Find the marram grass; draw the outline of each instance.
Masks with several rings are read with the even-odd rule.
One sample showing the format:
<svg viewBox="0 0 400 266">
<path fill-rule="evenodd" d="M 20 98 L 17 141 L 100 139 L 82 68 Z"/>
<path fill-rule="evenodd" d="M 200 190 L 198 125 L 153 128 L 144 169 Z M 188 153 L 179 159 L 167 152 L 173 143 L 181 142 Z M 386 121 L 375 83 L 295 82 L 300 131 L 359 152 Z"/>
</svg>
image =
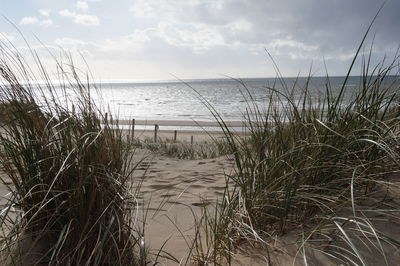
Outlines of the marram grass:
<svg viewBox="0 0 400 266">
<path fill-rule="evenodd" d="M 331 88 L 328 76 L 323 97 L 314 97 L 310 94 L 307 81 L 303 88 L 286 86 L 281 75 L 277 78 L 284 90 L 273 87 L 264 88 L 270 100 L 264 105 L 257 104 L 244 82 L 237 80 L 243 87 L 243 94 L 249 106 L 243 115 L 248 135 L 243 137 L 231 131 L 217 111 L 204 99 L 205 104 L 220 125 L 234 158 L 236 175 L 227 176 L 226 192 L 213 212 L 206 211 L 198 224 L 196 237 L 193 241 L 192 256 L 196 264 L 212 263 L 221 265 L 230 264 L 235 249 L 247 244 L 264 246 L 264 263 L 274 265 L 273 244 L 277 237 L 292 233 L 298 234 L 297 253 L 293 255 L 293 262 L 301 258 L 302 264 L 307 265 L 310 254 L 321 253 L 335 262 L 351 265 L 369 265 L 368 259 L 376 259 L 384 265 L 390 265 L 397 259 L 386 248 L 400 249 L 400 240 L 374 225 L 380 222 L 373 217 L 379 216 L 385 221 L 392 221 L 391 226 L 400 228 L 399 206 L 393 203 L 400 199 L 398 178 L 400 162 L 400 122 L 398 56 L 390 64 L 382 62 L 372 69 L 367 59 L 362 61 L 360 84 L 351 95 L 346 91 L 346 78 L 340 89 Z M 375 256 L 366 259 L 365 251 Z M 397 190 L 397 193 L 387 193 L 391 190 Z M 364 204 L 372 200 L 372 205 Z"/>
<path fill-rule="evenodd" d="M 140 234 L 137 230 L 135 196 L 131 192 L 129 179 L 132 168 L 130 144 L 122 141 L 122 131 L 113 125 L 112 117 L 106 116 L 94 103 L 90 95 L 96 91 L 89 83 L 82 82 L 73 64 L 65 65 L 58 63 L 57 71 L 60 84 L 53 84 L 38 57 L 37 66 L 41 73 L 40 78 L 44 83 L 38 84 L 30 66 L 11 50 L 2 47 L 3 56 L 0 60 L 0 76 L 2 80 L 0 87 L 0 154 L 1 180 L 11 188 L 1 213 L 0 222 L 2 233 L 0 240 L 2 263 L 21 265 L 32 263 L 39 263 L 49 265 L 131 265 L 140 264 Z"/>
<path fill-rule="evenodd" d="M 187 159 L 191 160 L 198 159 L 207 159 L 219 157 L 224 155 L 231 154 L 230 148 L 224 140 L 215 139 L 211 141 L 197 141 L 192 143 L 185 141 L 175 141 L 171 139 L 158 139 L 156 143 L 153 139 L 148 137 L 143 139 L 134 139 L 133 146 L 137 148 L 144 148 L 156 153 L 163 155 L 180 159 Z"/>
</svg>

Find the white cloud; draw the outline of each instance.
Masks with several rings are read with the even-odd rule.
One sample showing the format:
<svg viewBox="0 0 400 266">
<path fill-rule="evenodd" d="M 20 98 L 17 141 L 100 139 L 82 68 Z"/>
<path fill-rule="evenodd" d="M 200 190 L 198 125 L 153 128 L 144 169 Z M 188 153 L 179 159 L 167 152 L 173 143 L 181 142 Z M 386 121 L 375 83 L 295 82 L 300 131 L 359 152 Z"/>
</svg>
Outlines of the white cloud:
<svg viewBox="0 0 400 266">
<path fill-rule="evenodd" d="M 135 52 L 139 51 L 143 48 L 145 43 L 151 41 L 150 34 L 148 31 L 154 31 L 151 29 L 149 30 L 139 31 L 137 30 L 132 34 L 124 36 L 121 36 L 115 39 L 106 39 L 104 43 L 99 44 L 99 49 L 104 52 L 113 52 L 128 51 Z"/>
<path fill-rule="evenodd" d="M 50 10 L 48 9 L 40 9 L 39 12 L 39 14 L 45 17 L 49 17 L 50 15 Z"/>
<path fill-rule="evenodd" d="M 131 52 L 136 53 L 145 47 L 145 43 L 151 40 L 148 36 L 148 30 L 143 31 L 136 31 L 132 34 L 111 39 L 106 39 L 102 42 L 93 42 L 77 39 L 65 37 L 56 39 L 54 42 L 57 45 L 63 48 L 82 52 L 90 50 L 93 53 L 102 53 L 100 54 L 109 53 L 113 54 L 127 51 Z"/>
<path fill-rule="evenodd" d="M 38 18 L 34 17 L 24 17 L 20 20 L 19 24 L 21 25 L 36 24 L 38 22 Z"/>
<path fill-rule="evenodd" d="M 149 44 L 160 44 L 159 49 L 164 49 L 185 48 L 195 54 L 203 54 L 214 47 L 219 47 L 228 46 L 221 35 L 217 32 L 205 27 L 201 27 L 189 29 L 181 29 L 172 24 L 166 23 L 159 23 L 157 27 L 140 30 L 136 30 L 131 34 L 114 38 L 110 38 L 106 39 L 102 42 L 95 43 L 77 39 L 69 38 L 60 38 L 55 40 L 55 44 L 56 44 L 64 48 L 81 51 L 88 50 L 94 53 L 110 53 L 115 54 L 125 53 L 128 51 L 133 54 L 137 54 L 146 49 Z"/>
<path fill-rule="evenodd" d="M 216 46 L 222 46 L 226 44 L 223 37 L 219 32 L 209 28 L 200 26 L 193 30 L 179 29 L 171 24 L 164 23 L 160 23 L 158 27 L 156 32 L 157 36 L 163 40 L 170 45 L 174 46 L 183 47 L 187 47 L 192 48 L 193 52 L 197 53 L 201 53 L 207 50 L 211 47 Z"/>
<path fill-rule="evenodd" d="M 53 22 L 52 20 L 47 18 L 47 19 L 40 20 L 36 17 L 23 17 L 19 23 L 21 25 L 34 25 L 49 26 L 53 24 Z"/>
<path fill-rule="evenodd" d="M 52 25 L 53 23 L 54 22 L 50 19 L 46 19 L 39 21 L 39 25 L 48 26 Z"/>
<path fill-rule="evenodd" d="M 192 10 L 198 10 L 201 12 L 207 9 L 215 10 L 219 10 L 223 9 L 223 4 L 228 1 L 221 0 L 220 1 L 206 0 L 171 0 L 167 1 L 161 0 L 137 0 L 130 6 L 129 10 L 137 17 L 144 18 L 158 18 L 160 17 L 167 18 L 170 20 L 176 20 L 178 17 L 175 15 L 179 14 L 179 17 L 183 17 L 189 16 L 196 15 Z"/>
<path fill-rule="evenodd" d="M 120 38 L 116 41 L 107 41 L 106 45 L 102 48 L 109 50 L 119 49 L 122 47 L 126 48 L 133 47 L 140 49 L 144 43 L 155 40 L 155 42 L 160 41 L 170 46 L 188 48 L 192 50 L 192 52 L 196 54 L 203 53 L 213 47 L 222 46 L 227 46 L 227 45 L 223 37 L 219 32 L 209 28 L 201 26 L 184 29 L 178 28 L 177 25 L 169 23 L 159 23 L 157 27 L 140 30 L 136 30 L 133 34 Z"/>
<path fill-rule="evenodd" d="M 113 52 L 130 51 L 135 53 L 144 49 L 148 46 L 148 43 L 159 44 L 165 47 L 186 48 L 194 54 L 202 54 L 214 47 L 230 46 L 225 41 L 222 35 L 218 32 L 201 26 L 188 29 L 179 29 L 176 25 L 168 23 L 159 23 L 157 27 L 142 29 L 144 30 L 136 30 L 131 34 L 111 39 L 107 39 L 103 42 L 94 44 L 94 43 L 68 38 L 61 38 L 56 40 L 56 44 L 65 47 L 79 47 L 79 49 L 89 49 L 88 46 L 99 51 L 106 52 Z"/>
<path fill-rule="evenodd" d="M 99 51 L 98 50 L 98 46 L 96 43 L 83 41 L 83 40 L 76 39 L 64 37 L 65 38 L 59 38 L 54 41 L 54 43 L 63 49 L 66 49 L 71 53 L 76 56 L 82 56 L 82 55 L 86 58 L 92 58 L 93 56 L 93 52 Z"/>
<path fill-rule="evenodd" d="M 62 9 L 59 13 L 61 16 L 66 17 L 72 18 L 74 23 L 77 24 L 88 26 L 96 26 L 100 24 L 99 19 L 97 16 L 88 14 L 81 14 L 69 11 L 70 10 L 65 9 L 63 11 Z"/>
<path fill-rule="evenodd" d="M 90 42 L 86 42 L 82 40 L 70 38 L 65 37 L 63 38 L 59 38 L 54 41 L 55 43 L 56 44 L 64 48 L 67 47 L 85 46 L 91 44 Z"/>
<path fill-rule="evenodd" d="M 133 13 L 135 17 L 142 18 L 154 18 L 156 15 L 152 6 L 149 2 L 145 2 L 139 1 L 137 2 L 129 8 L 129 12 L 130 11 Z"/>
<path fill-rule="evenodd" d="M 252 27 L 252 23 L 247 20 L 243 19 L 239 19 L 239 20 L 234 21 L 231 23 L 227 25 L 231 30 L 235 32 L 238 31 L 249 31 Z"/>
<path fill-rule="evenodd" d="M 76 6 L 77 9 L 80 10 L 87 10 L 89 7 L 87 2 L 83 1 L 77 1 Z"/>
<path fill-rule="evenodd" d="M 275 39 L 269 43 L 269 46 L 273 48 L 277 48 L 286 47 L 295 48 L 309 52 L 314 51 L 315 51 L 319 48 L 318 47 L 317 45 L 308 45 L 302 42 L 297 41 L 290 38 L 286 38 L 288 39 Z"/>
</svg>

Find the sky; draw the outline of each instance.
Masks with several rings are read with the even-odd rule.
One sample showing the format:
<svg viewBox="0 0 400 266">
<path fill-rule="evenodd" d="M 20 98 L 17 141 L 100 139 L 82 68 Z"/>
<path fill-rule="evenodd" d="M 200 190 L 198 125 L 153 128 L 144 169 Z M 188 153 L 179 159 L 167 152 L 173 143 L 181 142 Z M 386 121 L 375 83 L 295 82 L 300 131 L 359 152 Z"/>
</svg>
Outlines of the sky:
<svg viewBox="0 0 400 266">
<path fill-rule="evenodd" d="M 312 76 L 326 75 L 325 64 L 329 75 L 345 75 L 360 42 L 371 21 L 383 2 L 378 0 L 170 0 L 0 0 L 0 21 L 0 41 L 10 42 L 23 54 L 28 52 L 27 45 L 23 40 L 22 33 L 30 47 L 38 52 L 47 69 L 55 68 L 53 56 L 58 57 L 67 52 L 73 58 L 76 66 L 84 72 L 90 70 L 96 80 L 153 80 L 233 77 L 237 78 L 256 77 L 273 77 L 277 74 L 266 50 L 270 53 L 283 76 L 306 76 L 311 71 Z M 372 62 L 378 62 L 385 57 L 392 58 L 398 49 L 400 42 L 399 0 L 388 0 L 375 22 L 362 52 L 368 53 L 372 44 Z"/>
</svg>

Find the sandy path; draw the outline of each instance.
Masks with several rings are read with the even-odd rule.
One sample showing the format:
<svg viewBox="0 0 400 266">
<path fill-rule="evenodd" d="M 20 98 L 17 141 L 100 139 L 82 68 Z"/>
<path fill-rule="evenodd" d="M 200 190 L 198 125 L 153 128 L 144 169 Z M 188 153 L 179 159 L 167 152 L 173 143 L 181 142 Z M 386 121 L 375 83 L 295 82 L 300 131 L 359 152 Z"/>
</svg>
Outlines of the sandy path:
<svg viewBox="0 0 400 266">
<path fill-rule="evenodd" d="M 139 197 L 144 211 L 148 210 L 146 222 L 145 240 L 147 245 L 155 252 L 164 245 L 163 250 L 171 253 L 180 261 L 184 262 L 189 249 L 185 239 L 188 240 L 194 233 L 194 219 L 193 215 L 199 215 L 201 211 L 201 206 L 210 202 L 214 202 L 217 198 L 222 196 L 225 188 L 225 174 L 232 174 L 232 163 L 229 159 L 222 157 L 215 159 L 193 160 L 181 160 L 158 155 L 150 155 L 147 159 L 140 164 L 134 173 L 134 181 L 143 178 L 142 186 Z"/>
</svg>

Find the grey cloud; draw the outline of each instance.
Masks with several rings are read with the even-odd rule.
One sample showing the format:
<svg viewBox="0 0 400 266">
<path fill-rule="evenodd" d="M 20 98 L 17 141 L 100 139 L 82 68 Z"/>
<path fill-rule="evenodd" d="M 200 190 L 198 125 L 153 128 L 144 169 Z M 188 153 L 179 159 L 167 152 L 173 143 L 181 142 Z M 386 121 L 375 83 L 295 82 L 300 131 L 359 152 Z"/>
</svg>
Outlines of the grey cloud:
<svg viewBox="0 0 400 266">
<path fill-rule="evenodd" d="M 159 5 L 160 0 L 147 1 L 157 15 L 175 21 L 177 26 L 183 23 L 206 25 L 211 28 L 219 30 L 227 43 L 239 42 L 250 45 L 264 45 L 268 48 L 270 42 L 278 40 L 291 40 L 309 46 L 319 46 L 315 51 L 302 51 L 309 55 L 310 59 L 317 56 L 322 58 L 322 56 L 330 57 L 343 55 L 355 50 L 373 17 L 381 5 L 381 1 L 371 0 L 338 0 L 334 1 L 328 0 L 310 0 L 300 1 L 296 0 L 276 1 L 271 0 L 259 1 L 228 0 L 216 1 L 175 1 L 170 5 Z M 382 53 L 393 52 L 399 43 L 400 29 L 397 18 L 400 7 L 400 1 L 391 0 L 387 2 L 375 24 L 372 33 L 376 32 L 375 48 Z M 253 26 L 247 31 L 230 31 L 229 25 L 239 20 L 244 20 Z"/>
</svg>

